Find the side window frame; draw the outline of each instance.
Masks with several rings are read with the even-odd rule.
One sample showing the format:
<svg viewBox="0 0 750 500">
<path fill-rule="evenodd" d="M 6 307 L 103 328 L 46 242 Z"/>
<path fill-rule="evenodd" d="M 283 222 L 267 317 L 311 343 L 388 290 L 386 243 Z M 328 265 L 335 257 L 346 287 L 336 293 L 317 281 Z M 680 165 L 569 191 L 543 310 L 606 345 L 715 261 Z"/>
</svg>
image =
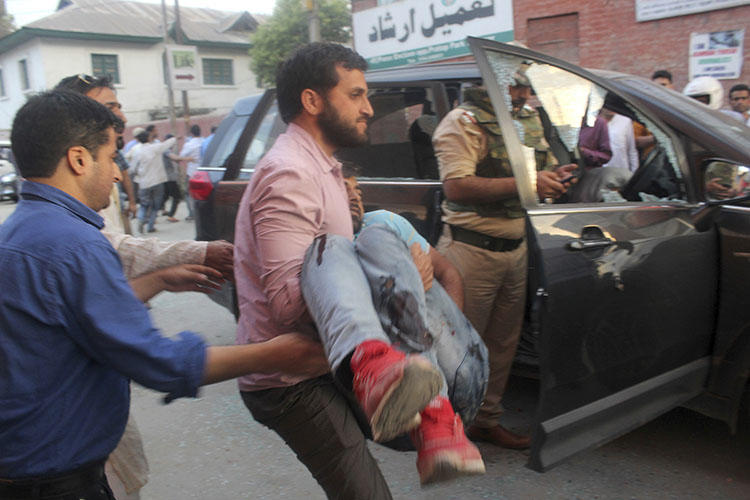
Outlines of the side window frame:
<svg viewBox="0 0 750 500">
<path fill-rule="evenodd" d="M 469 43 L 473 50 L 482 74 L 494 74 L 485 51 L 554 66 L 591 82 L 605 91 L 612 92 L 623 98 L 630 107 L 654 124 L 668 138 L 677 163 L 676 167 L 682 176 L 684 200 L 660 201 L 667 204 L 696 203 L 696 179 L 685 153 L 684 145 L 678 133 L 651 113 L 646 108 L 637 98 L 627 95 L 606 80 L 586 70 L 577 68 L 565 62 L 552 57 L 530 52 L 522 48 L 470 38 Z M 579 206 L 580 202 L 562 205 L 556 204 L 547 204 L 539 200 L 524 158 L 519 137 L 513 125 L 512 119 L 501 89 L 495 78 L 491 78 L 485 82 L 498 117 L 498 121 L 503 132 L 511 163 L 523 206 L 530 210 L 538 210 L 542 209 L 557 210 L 562 206 Z M 646 201 L 626 201 L 622 202 L 596 202 L 596 207 L 619 206 L 627 204 L 640 205 L 654 202 Z M 502 45 L 501 50 L 489 45 Z"/>
<path fill-rule="evenodd" d="M 379 91 L 390 89 L 412 89 L 415 91 L 424 90 L 426 95 L 431 95 L 432 110 L 438 123 L 449 110 L 445 88 L 442 82 L 425 80 L 423 81 L 410 81 L 406 82 L 402 81 L 368 83 L 369 91 L 376 93 Z M 420 183 L 435 181 L 439 181 L 438 179 L 428 178 L 421 178 L 417 176 L 370 176 L 363 173 L 359 178 L 365 181 L 387 180 L 391 179 L 398 182 L 413 183 Z M 367 155 L 367 149 L 373 147 L 368 144 L 365 149 L 359 148 L 347 148 L 341 152 L 341 157 L 346 160 Z M 416 160 L 411 159 L 412 167 L 411 171 L 417 172 Z M 408 123 L 410 127 L 413 123 L 413 121 Z M 382 142 L 383 146 L 389 142 Z M 413 146 L 411 152 L 413 158 Z M 399 144 L 395 142 L 391 144 Z"/>
</svg>

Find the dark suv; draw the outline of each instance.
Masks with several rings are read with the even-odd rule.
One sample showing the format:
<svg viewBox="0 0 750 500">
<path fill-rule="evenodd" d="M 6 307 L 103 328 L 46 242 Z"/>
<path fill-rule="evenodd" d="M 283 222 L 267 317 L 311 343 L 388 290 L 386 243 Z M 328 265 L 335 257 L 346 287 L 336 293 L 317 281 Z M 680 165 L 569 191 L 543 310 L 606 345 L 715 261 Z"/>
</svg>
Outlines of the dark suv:
<svg viewBox="0 0 750 500">
<path fill-rule="evenodd" d="M 701 104 L 640 77 L 585 69 L 529 50 L 480 39 L 468 39 L 477 62 L 415 66 L 368 73 L 369 95 L 375 113 L 369 128 L 369 145 L 336 153 L 340 159 L 353 161 L 362 167 L 361 183 L 366 209 L 384 208 L 404 215 L 434 244 L 440 233 L 441 186 L 429 137 L 440 119 L 461 99 L 461 88 L 483 81 L 493 102 L 526 211 L 529 248 L 529 282 L 526 321 L 517 363 L 539 377 L 540 385 L 529 465 L 536 470 L 548 469 L 574 453 L 604 443 L 681 404 L 724 421 L 735 431 L 743 394 L 747 397 L 747 379 L 750 366 L 750 215 L 745 188 L 750 180 L 750 128 Z M 582 124 L 592 124 L 608 92 L 624 100 L 622 111 L 647 128 L 655 143 L 641 154 L 640 166 L 628 181 L 618 186 L 604 185 L 588 202 L 538 200 L 535 187 L 535 170 L 518 137 L 524 131 L 513 124 L 506 88 L 522 65 L 536 94 L 528 104 L 539 110 L 547 139 L 559 163 L 580 162 L 577 144 Z M 241 100 L 219 128 L 191 189 L 198 201 L 197 238 L 233 240 L 237 205 L 257 162 L 285 128 L 278 115 L 273 89 Z M 590 174 L 581 166 L 582 181 Z"/>
</svg>

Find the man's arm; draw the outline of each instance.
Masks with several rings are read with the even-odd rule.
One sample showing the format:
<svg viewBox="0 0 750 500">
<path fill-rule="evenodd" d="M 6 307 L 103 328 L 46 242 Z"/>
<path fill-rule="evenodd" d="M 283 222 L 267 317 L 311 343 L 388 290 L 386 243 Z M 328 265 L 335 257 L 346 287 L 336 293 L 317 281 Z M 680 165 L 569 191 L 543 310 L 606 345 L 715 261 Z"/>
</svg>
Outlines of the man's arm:
<svg viewBox="0 0 750 500">
<path fill-rule="evenodd" d="M 239 346 L 207 347 L 204 341 L 194 333 L 186 332 L 167 338 L 153 326 L 147 311 L 136 297 L 119 269 L 115 252 L 105 241 L 83 247 L 68 265 L 58 268 L 56 285 L 61 292 L 59 301 L 53 304 L 62 316 L 76 323 L 80 327 L 69 332 L 72 338 L 92 359 L 109 366 L 144 386 L 167 393 L 167 401 L 180 397 L 194 397 L 200 385 L 216 382 L 252 372 L 273 372 L 280 368 L 292 373 L 324 373 L 329 370 L 319 342 L 299 335 L 285 336 L 273 342 Z"/>
<path fill-rule="evenodd" d="M 234 245 L 224 240 L 217 240 L 208 243 L 205 253 L 205 257 L 203 264 L 217 270 L 222 274 L 223 278 L 230 281 L 234 281 L 233 258 Z"/>
<path fill-rule="evenodd" d="M 505 178 L 489 178 L 473 176 L 466 177 L 447 179 L 443 182 L 443 187 L 445 195 L 448 200 L 460 203 L 485 203 L 510 198 L 517 196 L 517 189 L 515 179 L 511 177 Z"/>
<path fill-rule="evenodd" d="M 517 186 L 514 178 L 488 178 L 476 176 L 476 164 L 487 155 L 487 140 L 484 132 L 470 115 L 460 109 L 454 109 L 440 123 L 432 139 L 438 161 L 445 195 L 448 200 L 463 203 L 485 203 L 510 198 L 517 196 Z M 567 191 L 567 187 L 558 181 L 570 175 L 576 165 L 566 165 L 552 170 L 539 171 L 537 177 L 537 192 L 541 198 L 557 198 Z"/>
<path fill-rule="evenodd" d="M 281 335 L 267 341 L 260 343 L 230 346 L 211 346 L 207 348 L 205 368 L 201 385 L 206 385 L 241 376 L 250 373 L 269 373 L 282 372 L 287 374 L 311 378 L 326 374 L 330 368 L 321 343 L 302 334 L 292 333 Z"/>
<path fill-rule="evenodd" d="M 118 253 L 126 276 L 130 279 L 167 267 L 183 264 L 204 264 L 207 256 L 209 244 L 216 247 L 218 243 L 187 240 L 172 242 L 161 241 L 155 238 L 138 238 L 130 235 L 103 230 L 102 233 Z"/>
<path fill-rule="evenodd" d="M 463 312 L 464 302 L 464 296 L 463 283 L 460 275 L 457 269 L 443 256 L 434 248 L 431 245 L 429 254 L 434 272 L 434 276 L 457 305 Z"/>
<path fill-rule="evenodd" d="M 253 264 L 258 268 L 261 287 L 268 300 L 272 318 L 278 325 L 293 328 L 297 321 L 306 314 L 307 308 L 300 289 L 300 276 L 305 253 L 319 232 L 322 225 L 324 203 L 315 179 L 291 165 L 277 169 L 270 173 L 259 173 L 263 175 L 252 188 L 250 203 L 252 209 L 249 215 L 249 226 L 242 230 L 252 233 L 242 237 L 254 238 L 258 261 Z"/>
<path fill-rule="evenodd" d="M 169 152 L 166 153 L 166 154 L 168 158 L 174 161 L 186 161 L 188 162 L 193 161 L 196 159 L 194 157 L 190 156 L 183 157 L 173 153 Z"/>
<path fill-rule="evenodd" d="M 123 187 L 128 198 L 128 211 L 133 218 L 137 211 L 137 203 L 134 192 L 132 181 L 128 172 L 128 170 L 121 170 L 122 177 L 120 182 Z"/>
<path fill-rule="evenodd" d="M 222 274 L 214 269 L 206 266 L 191 264 L 186 264 L 162 269 L 128 280 L 137 298 L 143 302 L 146 302 L 159 293 L 163 291 L 180 292 L 191 291 L 205 293 L 209 293 L 220 288 L 220 285 L 223 281 Z"/>
</svg>

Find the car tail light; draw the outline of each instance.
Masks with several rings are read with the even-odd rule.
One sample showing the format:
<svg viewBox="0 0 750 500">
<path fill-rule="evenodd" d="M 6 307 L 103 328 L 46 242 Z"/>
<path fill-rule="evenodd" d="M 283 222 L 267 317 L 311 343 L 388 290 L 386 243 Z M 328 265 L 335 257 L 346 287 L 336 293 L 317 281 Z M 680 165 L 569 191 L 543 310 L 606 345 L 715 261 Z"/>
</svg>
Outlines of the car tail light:
<svg viewBox="0 0 750 500">
<path fill-rule="evenodd" d="M 190 195 L 193 199 L 203 201 L 208 199 L 213 189 L 213 185 L 207 172 L 203 171 L 198 171 L 189 179 L 189 191 Z"/>
</svg>

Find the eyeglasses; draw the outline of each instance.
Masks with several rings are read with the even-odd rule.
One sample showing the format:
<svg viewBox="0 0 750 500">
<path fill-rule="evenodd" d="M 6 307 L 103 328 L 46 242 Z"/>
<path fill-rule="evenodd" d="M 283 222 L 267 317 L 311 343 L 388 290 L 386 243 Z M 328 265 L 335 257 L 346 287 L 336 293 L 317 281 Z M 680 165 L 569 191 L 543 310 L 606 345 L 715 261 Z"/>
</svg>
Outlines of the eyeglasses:
<svg viewBox="0 0 750 500">
<path fill-rule="evenodd" d="M 72 83 L 79 92 L 85 93 L 91 89 L 95 84 L 97 79 L 95 77 L 82 73 L 77 75 Z"/>
<path fill-rule="evenodd" d="M 95 79 L 95 78 L 91 76 L 86 74 L 81 73 L 77 75 L 77 78 L 87 85 L 91 85 Z"/>
</svg>

